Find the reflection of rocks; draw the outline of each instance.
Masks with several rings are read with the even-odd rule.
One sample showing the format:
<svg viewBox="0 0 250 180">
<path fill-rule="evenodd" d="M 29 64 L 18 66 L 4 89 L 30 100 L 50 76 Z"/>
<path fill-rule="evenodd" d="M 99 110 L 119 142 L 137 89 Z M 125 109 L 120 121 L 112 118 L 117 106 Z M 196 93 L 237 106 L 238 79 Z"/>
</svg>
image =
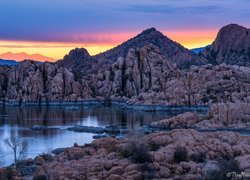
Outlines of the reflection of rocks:
<svg viewBox="0 0 250 180">
<path fill-rule="evenodd" d="M 194 128 L 202 130 L 214 130 L 218 129 L 237 130 L 245 130 L 245 131 L 250 129 L 250 104 L 248 103 L 218 103 L 220 104 L 215 104 L 211 106 L 209 111 L 206 115 L 202 116 L 199 116 L 195 114 L 191 113 L 185 113 L 169 119 L 167 119 L 152 123 L 152 127 L 160 128 L 164 129 L 185 128 Z"/>
<path fill-rule="evenodd" d="M 152 160 L 144 164 L 137 163 L 131 159 L 123 157 L 120 153 L 122 148 L 131 141 L 136 141 L 135 138 L 119 140 L 112 138 L 107 138 L 96 140 L 90 144 L 83 146 L 72 147 L 66 150 L 62 153 L 54 156 L 52 162 L 43 162 L 43 165 L 38 167 L 37 172 L 34 173 L 33 176 L 42 171 L 44 176 L 52 178 L 57 178 L 82 179 L 86 178 L 91 179 L 108 179 L 112 178 L 129 179 L 145 179 L 149 178 L 161 179 L 165 178 L 184 179 L 204 179 L 208 178 L 211 171 L 220 175 L 221 171 L 225 171 L 222 163 L 232 163 L 235 167 L 238 166 L 240 171 L 250 171 L 248 162 L 250 154 L 250 143 L 250 137 L 243 137 L 236 133 L 230 132 L 199 132 L 195 130 L 188 130 L 181 129 L 168 132 L 160 132 L 151 134 L 141 138 L 137 141 L 144 142 L 149 148 L 148 152 Z M 180 161 L 175 154 L 180 146 L 185 148 L 186 158 Z M 144 153 L 144 149 L 137 153 Z M 199 158 L 202 153 L 202 158 Z M 147 172 L 151 172 L 149 175 Z"/>
</svg>

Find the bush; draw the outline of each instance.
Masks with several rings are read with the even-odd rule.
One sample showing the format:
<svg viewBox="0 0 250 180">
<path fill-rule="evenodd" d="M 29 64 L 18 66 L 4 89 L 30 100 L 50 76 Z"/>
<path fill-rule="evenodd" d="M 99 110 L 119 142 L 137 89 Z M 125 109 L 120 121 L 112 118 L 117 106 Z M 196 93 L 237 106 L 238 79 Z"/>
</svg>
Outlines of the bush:
<svg viewBox="0 0 250 180">
<path fill-rule="evenodd" d="M 187 161 L 187 151 L 185 147 L 182 147 L 178 146 L 175 151 L 174 154 L 174 161 L 177 163 L 184 161 Z"/>
<path fill-rule="evenodd" d="M 149 149 L 147 145 L 143 142 L 141 142 L 137 140 L 129 140 L 124 147 L 122 147 L 120 152 L 121 156 L 125 158 L 129 158 L 131 160 L 136 163 L 141 163 L 152 162 L 151 157 L 149 153 Z"/>
<path fill-rule="evenodd" d="M 202 163 L 206 161 L 206 157 L 205 153 L 199 153 L 197 154 L 192 154 L 190 158 L 195 162 L 200 163 Z"/>
<path fill-rule="evenodd" d="M 226 75 L 224 75 L 223 78 L 225 80 L 230 80 L 230 76 Z"/>
<path fill-rule="evenodd" d="M 234 177 L 228 177 L 227 174 L 231 172 L 231 173 L 234 172 L 238 174 L 242 173 L 241 172 L 239 168 L 238 162 L 233 159 L 228 160 L 222 159 L 218 161 L 219 169 L 221 170 L 217 171 L 211 171 L 207 172 L 207 176 L 206 179 L 209 180 L 215 180 L 219 179 L 224 180 L 232 179 Z"/>
<path fill-rule="evenodd" d="M 232 172 L 240 173 L 239 165 L 238 165 L 237 161 L 233 159 L 229 160 L 227 160 L 221 159 L 223 160 L 219 160 L 219 161 L 220 172 L 222 179 L 230 179 L 228 178 L 227 177 L 227 173 Z"/>
<path fill-rule="evenodd" d="M 152 151 L 158 151 L 156 150 L 160 149 L 160 145 L 158 144 L 154 141 L 150 141 L 148 142 L 149 150 Z"/>
</svg>

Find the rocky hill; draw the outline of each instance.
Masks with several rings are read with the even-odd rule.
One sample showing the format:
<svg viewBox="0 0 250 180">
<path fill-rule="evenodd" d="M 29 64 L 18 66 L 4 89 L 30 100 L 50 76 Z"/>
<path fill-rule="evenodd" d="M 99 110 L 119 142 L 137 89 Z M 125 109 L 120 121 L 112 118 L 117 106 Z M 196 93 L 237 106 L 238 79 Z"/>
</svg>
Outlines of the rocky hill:
<svg viewBox="0 0 250 180">
<path fill-rule="evenodd" d="M 176 42 L 173 41 L 154 28 L 151 28 L 144 31 L 135 37 L 131 39 L 112 49 L 97 55 L 93 57 L 100 60 L 100 61 L 104 61 L 108 63 L 112 63 L 116 61 L 118 57 L 122 56 L 123 57 L 127 55 L 129 49 L 132 48 L 142 47 L 148 44 L 152 44 L 158 47 L 159 47 L 161 53 L 168 59 L 172 62 L 176 63 L 178 65 L 186 61 L 189 61 L 195 58 L 195 55 L 187 49 L 182 46 Z"/>
<path fill-rule="evenodd" d="M 83 77 L 85 77 L 93 73 L 94 69 L 98 69 L 99 65 L 97 68 L 97 61 L 92 58 L 89 54 L 87 50 L 83 48 L 75 48 L 68 53 L 70 54 L 65 55 L 63 59 L 58 61 L 57 62 L 58 66 L 72 70 L 73 74 L 75 75 L 75 79 L 78 80 L 79 80 Z"/>
<path fill-rule="evenodd" d="M 236 24 L 231 24 L 221 28 L 215 40 L 212 44 L 210 48 L 207 48 L 204 52 L 205 57 L 210 60 L 210 61 L 218 64 L 223 63 L 230 64 L 235 65 L 233 64 L 244 66 L 250 66 L 250 29 L 244 27 Z"/>
<path fill-rule="evenodd" d="M 199 58 L 195 54 L 182 46 L 176 42 L 173 41 L 154 28 L 151 28 L 144 31 L 135 37 L 110 50 L 91 57 L 85 49 L 81 48 L 81 49 L 77 48 L 73 50 L 61 60 L 58 61 L 58 65 L 67 68 L 71 68 L 73 72 L 76 76 L 86 76 L 86 74 L 97 73 L 99 69 L 107 69 L 120 57 L 125 57 L 127 54 L 130 48 L 140 48 L 146 45 L 151 44 L 155 45 L 155 46 L 159 47 L 161 53 L 170 61 L 174 63 L 179 66 L 179 65 L 193 61 Z"/>
</svg>

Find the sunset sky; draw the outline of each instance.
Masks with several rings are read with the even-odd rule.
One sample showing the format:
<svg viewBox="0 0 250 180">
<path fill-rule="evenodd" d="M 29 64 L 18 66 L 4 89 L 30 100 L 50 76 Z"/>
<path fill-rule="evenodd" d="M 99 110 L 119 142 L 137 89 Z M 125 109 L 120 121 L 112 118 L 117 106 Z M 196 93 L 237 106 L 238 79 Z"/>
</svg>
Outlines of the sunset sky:
<svg viewBox="0 0 250 180">
<path fill-rule="evenodd" d="M 214 39 L 219 29 L 223 26 L 230 23 L 237 23 L 247 27 L 250 26 L 250 0 L 189 0 L 182 1 L 172 0 L 128 0 L 124 1 L 112 0 L 32 0 L 1 0 L 0 23 L 0 54 L 8 52 L 25 52 L 29 54 L 35 54 L 37 53 L 57 59 L 60 59 L 72 49 L 76 47 L 84 47 L 93 55 L 111 48 L 134 36 L 147 28 L 154 27 L 175 41 L 188 48 L 200 47 L 210 44 Z"/>
</svg>

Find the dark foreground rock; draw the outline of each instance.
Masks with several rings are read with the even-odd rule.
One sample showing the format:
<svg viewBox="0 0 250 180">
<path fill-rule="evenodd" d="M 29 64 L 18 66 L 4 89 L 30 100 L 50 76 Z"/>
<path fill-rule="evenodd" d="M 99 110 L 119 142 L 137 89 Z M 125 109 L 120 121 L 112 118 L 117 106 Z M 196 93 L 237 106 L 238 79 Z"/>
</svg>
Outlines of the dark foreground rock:
<svg viewBox="0 0 250 180">
<path fill-rule="evenodd" d="M 104 133 L 104 128 L 100 127 L 87 126 L 75 125 L 75 126 L 68 128 L 68 130 L 78 132 L 86 132 L 100 134 Z"/>
<path fill-rule="evenodd" d="M 106 126 L 105 128 L 101 127 L 88 126 L 76 125 L 67 129 L 68 130 L 78 132 L 85 132 L 99 134 L 104 134 L 102 133 L 111 134 L 122 134 L 130 132 L 128 130 L 123 128 L 119 128 L 118 126 Z"/>
</svg>

